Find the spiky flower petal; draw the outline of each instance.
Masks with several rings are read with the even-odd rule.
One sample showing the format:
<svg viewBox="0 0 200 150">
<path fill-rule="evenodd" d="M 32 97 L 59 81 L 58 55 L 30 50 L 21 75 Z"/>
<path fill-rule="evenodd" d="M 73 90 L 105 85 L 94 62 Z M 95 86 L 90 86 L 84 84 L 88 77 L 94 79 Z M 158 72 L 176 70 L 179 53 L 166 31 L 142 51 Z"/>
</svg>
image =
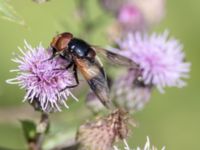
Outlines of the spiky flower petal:
<svg viewBox="0 0 200 150">
<path fill-rule="evenodd" d="M 11 70 L 11 72 L 16 71 L 17 75 L 15 78 L 7 80 L 7 83 L 14 84 L 18 84 L 22 88 L 26 90 L 26 95 L 25 93 L 24 101 L 28 100 L 31 104 L 37 104 L 39 108 L 46 112 L 53 111 L 61 111 L 60 105 L 64 105 L 67 109 L 68 107 L 66 101 L 69 96 L 71 96 L 77 100 L 73 95 L 69 89 L 67 89 L 61 92 L 60 91 L 67 86 L 74 85 L 75 81 L 73 74 L 73 72 L 63 69 L 67 64 L 69 62 L 59 59 L 61 58 L 56 58 L 52 60 L 46 61 L 52 54 L 50 50 L 44 48 L 41 44 L 37 47 L 33 49 L 25 40 L 25 46 L 23 50 L 20 47 L 19 49 L 23 56 L 16 55 L 18 56 L 12 60 L 19 65 L 16 70 Z"/>
<path fill-rule="evenodd" d="M 124 150 L 157 150 L 159 149 L 154 146 L 151 146 L 150 141 L 148 136 L 147 135 L 147 140 L 143 148 L 139 147 L 131 149 L 133 148 L 130 148 L 130 147 L 125 139 L 124 141 L 123 139 L 124 143 Z M 114 150 L 120 150 L 118 147 L 114 146 Z M 165 147 L 162 147 L 161 150 L 165 150 Z"/>
</svg>

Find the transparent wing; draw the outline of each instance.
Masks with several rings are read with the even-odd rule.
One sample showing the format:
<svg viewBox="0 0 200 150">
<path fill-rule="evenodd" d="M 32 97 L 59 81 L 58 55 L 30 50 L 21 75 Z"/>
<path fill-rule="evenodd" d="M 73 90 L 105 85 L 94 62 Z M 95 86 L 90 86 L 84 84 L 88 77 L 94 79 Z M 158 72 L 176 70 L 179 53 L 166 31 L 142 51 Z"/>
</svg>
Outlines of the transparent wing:
<svg viewBox="0 0 200 150">
<path fill-rule="evenodd" d="M 109 94 L 109 90 L 108 85 L 106 78 L 105 73 L 102 66 L 100 64 L 96 59 L 94 62 L 90 62 L 89 60 L 85 59 L 76 59 L 76 63 L 78 68 L 84 77 L 87 81 L 89 85 L 92 90 L 103 104 L 107 107 L 110 107 L 111 105 Z"/>
<path fill-rule="evenodd" d="M 125 66 L 133 68 L 138 68 L 138 65 L 133 61 L 126 57 L 116 53 L 110 51 L 106 49 L 102 48 L 98 46 L 92 46 L 92 47 L 97 53 L 102 55 L 103 56 L 108 59 L 108 61 L 112 62 L 111 63 Z"/>
</svg>

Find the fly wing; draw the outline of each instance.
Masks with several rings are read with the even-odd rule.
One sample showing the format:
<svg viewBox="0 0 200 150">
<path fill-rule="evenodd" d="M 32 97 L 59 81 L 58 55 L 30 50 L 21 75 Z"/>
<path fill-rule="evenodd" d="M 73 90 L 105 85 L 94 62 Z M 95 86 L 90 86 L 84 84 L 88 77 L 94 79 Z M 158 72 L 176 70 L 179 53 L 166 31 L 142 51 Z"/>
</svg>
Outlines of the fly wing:
<svg viewBox="0 0 200 150">
<path fill-rule="evenodd" d="M 99 62 L 97 60 L 91 61 L 90 61 L 86 59 L 78 59 L 78 57 L 75 61 L 77 65 L 77 67 L 80 71 L 84 77 L 87 81 L 89 85 L 92 90 L 96 95 L 99 99 L 104 105 L 105 106 L 109 108 L 111 107 L 111 102 L 109 96 L 109 90 L 105 73 Z"/>
<path fill-rule="evenodd" d="M 126 66 L 131 68 L 135 68 L 138 69 L 138 65 L 133 61 L 126 57 L 116 53 L 110 51 L 106 49 L 102 48 L 98 46 L 92 46 L 93 49 L 98 53 L 104 56 L 105 57 L 111 62 L 115 64 Z"/>
</svg>

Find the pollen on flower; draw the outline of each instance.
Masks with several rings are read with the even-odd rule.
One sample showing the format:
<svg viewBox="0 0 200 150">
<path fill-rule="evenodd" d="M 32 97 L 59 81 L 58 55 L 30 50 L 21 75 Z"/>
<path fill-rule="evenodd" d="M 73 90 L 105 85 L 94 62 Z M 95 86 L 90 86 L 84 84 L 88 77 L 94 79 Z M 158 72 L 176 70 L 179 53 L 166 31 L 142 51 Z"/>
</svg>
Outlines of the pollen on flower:
<svg viewBox="0 0 200 150">
<path fill-rule="evenodd" d="M 41 110 L 48 112 L 53 111 L 61 111 L 60 105 L 64 105 L 67 109 L 68 107 L 66 101 L 70 95 L 76 100 L 78 99 L 73 95 L 69 89 L 63 90 L 65 91 L 59 92 L 67 86 L 74 85 L 75 81 L 73 74 L 74 73 L 64 69 L 68 62 L 60 58 L 56 58 L 48 61 L 44 61 L 51 57 L 52 53 L 50 49 L 46 49 L 40 44 L 37 48 L 33 48 L 25 41 L 25 46 L 23 50 L 20 47 L 19 49 L 22 55 L 17 55 L 12 61 L 18 64 L 18 68 L 10 72 L 17 72 L 17 76 L 15 78 L 7 80 L 7 83 L 12 84 L 18 84 L 22 88 L 26 90 L 26 93 L 24 97 L 24 101 L 28 101 L 32 104 L 37 103 Z"/>
<path fill-rule="evenodd" d="M 136 62 L 140 67 L 142 73 L 141 74 L 145 84 L 148 85 L 153 85 L 158 88 L 160 92 L 164 92 L 163 88 L 167 86 L 170 87 L 182 87 L 187 84 L 181 79 L 188 78 L 191 64 L 185 61 L 185 55 L 183 51 L 183 47 L 178 40 L 169 37 L 168 33 L 167 31 L 160 35 L 155 34 L 155 33 L 150 36 L 146 34 L 137 33 L 133 34 L 129 34 L 128 36 L 123 39 L 118 41 L 119 48 L 122 49 L 121 54 L 126 56 Z"/>
</svg>

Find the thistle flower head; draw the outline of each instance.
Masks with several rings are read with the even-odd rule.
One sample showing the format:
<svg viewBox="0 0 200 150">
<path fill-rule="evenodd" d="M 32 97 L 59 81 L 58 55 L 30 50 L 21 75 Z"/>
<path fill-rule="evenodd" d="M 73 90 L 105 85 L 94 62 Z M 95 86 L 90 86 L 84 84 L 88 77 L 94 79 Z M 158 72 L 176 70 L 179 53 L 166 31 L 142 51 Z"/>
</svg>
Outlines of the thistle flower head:
<svg viewBox="0 0 200 150">
<path fill-rule="evenodd" d="M 142 13 L 134 4 L 130 3 L 124 3 L 126 4 L 122 5 L 118 11 L 117 17 L 118 21 L 122 27 L 124 31 L 131 31 L 142 30 L 144 28 L 145 24 L 144 18 Z"/>
<path fill-rule="evenodd" d="M 136 71 L 134 70 L 129 70 L 127 74 L 123 75 L 116 80 L 115 80 L 111 90 L 112 92 L 112 98 L 114 103 L 118 106 L 127 109 L 125 110 L 133 111 L 133 112 L 141 110 L 150 99 L 151 96 L 152 86 L 143 84 L 143 82 L 138 81 L 137 78 Z"/>
<path fill-rule="evenodd" d="M 182 52 L 183 47 L 178 40 L 174 39 L 168 37 L 168 32 L 164 32 L 163 34 L 159 35 L 155 34 L 155 33 L 150 36 L 146 34 L 137 33 L 133 34 L 129 34 L 126 38 L 118 42 L 120 49 L 122 49 L 121 54 L 128 57 L 140 65 L 141 73 L 142 78 L 145 85 L 155 85 L 161 92 L 165 91 L 162 89 L 167 86 L 172 87 L 182 87 L 187 84 L 181 78 L 187 78 L 190 70 L 190 63 L 185 62 L 185 55 L 183 51 Z"/>
<path fill-rule="evenodd" d="M 91 91 L 87 94 L 86 101 L 86 105 L 93 113 L 97 113 L 101 111 L 101 110 L 105 110 L 105 107 L 104 106 L 99 100 L 93 91 Z"/>
<path fill-rule="evenodd" d="M 121 6 L 126 0 L 99 0 L 99 2 L 103 9 L 105 9 L 105 10 L 110 12 L 114 14 L 117 13 L 117 12 Z"/>
<path fill-rule="evenodd" d="M 151 26 L 159 23 L 165 16 L 165 10 L 166 4 L 165 6 L 166 0 L 131 0 L 133 3 L 135 5 L 140 9 L 144 17 L 145 21 L 147 25 L 147 26 Z"/>
<path fill-rule="evenodd" d="M 127 118 L 126 113 L 122 110 L 116 110 L 108 116 L 104 118 L 98 118 L 96 121 L 87 123 L 81 126 L 78 131 L 77 136 L 77 140 L 79 144 L 80 142 L 80 147 L 85 150 L 87 149 L 94 150 L 108 150 L 112 149 L 112 146 L 115 141 L 119 139 L 125 139 L 128 133 L 127 122 Z"/>
<path fill-rule="evenodd" d="M 19 49 L 23 56 L 18 56 L 12 60 L 19 65 L 16 70 L 11 70 L 11 72 L 16 71 L 17 75 L 15 78 L 7 80 L 7 83 L 14 84 L 18 84 L 22 88 L 26 90 L 26 95 L 25 93 L 24 101 L 28 100 L 32 104 L 37 104 L 40 109 L 47 112 L 52 111 L 56 111 L 56 110 L 60 111 L 60 105 L 63 105 L 68 108 L 66 101 L 69 95 L 76 99 L 73 95 L 69 89 L 61 92 L 60 91 L 67 86 L 73 85 L 75 84 L 75 80 L 72 72 L 67 71 L 69 70 L 62 69 L 69 63 L 59 58 L 51 59 L 53 60 L 46 61 L 52 54 L 50 50 L 44 48 L 41 44 L 37 47 L 33 49 L 25 40 L 25 46 L 23 51 L 20 47 Z"/>
</svg>

